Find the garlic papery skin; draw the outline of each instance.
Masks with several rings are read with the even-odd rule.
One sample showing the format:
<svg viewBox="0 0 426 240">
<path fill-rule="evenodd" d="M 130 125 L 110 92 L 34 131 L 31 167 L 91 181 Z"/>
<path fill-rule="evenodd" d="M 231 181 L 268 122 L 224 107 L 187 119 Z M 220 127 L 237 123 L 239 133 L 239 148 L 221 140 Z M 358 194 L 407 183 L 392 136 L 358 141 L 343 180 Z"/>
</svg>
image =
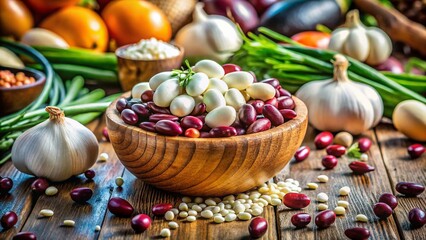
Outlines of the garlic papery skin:
<svg viewBox="0 0 426 240">
<path fill-rule="evenodd" d="M 367 27 L 362 24 L 359 18 L 359 14 L 358 10 L 352 10 L 347 15 L 345 26 L 337 29 L 332 33 L 328 48 L 345 54 L 358 60 L 366 63 L 370 65 L 377 65 L 388 59 L 392 51 L 392 42 L 386 33 L 379 28 L 371 27 Z"/>
<path fill-rule="evenodd" d="M 26 131 L 17 138 L 12 149 L 12 161 L 14 165 L 19 171 L 39 177 L 43 177 L 53 181 L 64 181 L 71 177 L 82 173 L 93 165 L 97 159 L 99 148 L 98 142 L 94 134 L 84 126 L 78 122 L 70 118 L 66 118 L 60 108 L 48 106 L 45 110 L 49 113 L 50 118 Z"/>
<path fill-rule="evenodd" d="M 310 124 L 319 130 L 332 132 L 345 131 L 355 135 L 360 134 L 378 124 L 383 114 L 383 103 L 381 98 L 377 91 L 370 86 L 352 81 L 348 79 L 347 74 L 348 60 L 342 55 L 336 54 L 334 64 L 334 79 L 314 81 L 305 84 L 297 91 L 296 96 L 302 100 L 306 105 L 308 109 L 308 116 Z"/>
<path fill-rule="evenodd" d="M 197 3 L 193 15 L 193 22 L 180 29 L 175 38 L 175 43 L 180 46 L 184 47 L 186 57 L 197 58 L 208 58 L 220 62 L 224 62 L 236 51 L 242 46 L 242 39 L 234 23 L 226 17 L 215 15 L 207 15 L 203 9 L 204 3 Z"/>
</svg>

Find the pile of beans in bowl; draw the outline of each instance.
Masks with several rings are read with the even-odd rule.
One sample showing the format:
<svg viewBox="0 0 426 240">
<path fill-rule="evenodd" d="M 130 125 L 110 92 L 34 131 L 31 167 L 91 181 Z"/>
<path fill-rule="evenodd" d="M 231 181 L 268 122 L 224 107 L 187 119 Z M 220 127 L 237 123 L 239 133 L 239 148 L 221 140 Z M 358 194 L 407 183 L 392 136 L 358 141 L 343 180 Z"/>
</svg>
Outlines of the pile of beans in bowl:
<svg viewBox="0 0 426 240">
<path fill-rule="evenodd" d="M 169 136 L 184 136 L 192 138 L 225 137 L 261 132 L 280 125 L 296 117 L 295 104 L 290 93 L 281 87 L 279 81 L 273 78 L 257 82 L 255 77 L 251 72 L 243 71 L 239 66 L 232 64 L 226 64 L 222 66 L 211 60 L 202 60 L 187 69 L 162 72 L 155 75 L 147 82 L 139 83 L 132 88 L 132 97 L 119 99 L 116 103 L 116 108 L 125 124 L 137 126 L 145 130 Z"/>
</svg>

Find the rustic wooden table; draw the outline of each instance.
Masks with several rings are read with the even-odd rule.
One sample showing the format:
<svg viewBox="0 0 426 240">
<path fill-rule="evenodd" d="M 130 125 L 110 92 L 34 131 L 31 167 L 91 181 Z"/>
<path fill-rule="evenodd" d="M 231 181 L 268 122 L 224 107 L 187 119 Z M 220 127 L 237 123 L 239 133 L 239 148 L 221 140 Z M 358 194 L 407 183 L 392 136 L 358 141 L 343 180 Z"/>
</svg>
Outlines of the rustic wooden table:
<svg viewBox="0 0 426 240">
<path fill-rule="evenodd" d="M 274 207 L 268 206 L 263 213 L 269 224 L 268 232 L 262 239 L 345 239 L 344 230 L 351 227 L 360 226 L 368 228 L 371 233 L 370 239 L 411 239 L 415 240 L 426 239 L 426 227 L 411 230 L 407 217 L 409 210 L 415 207 L 426 208 L 426 192 L 415 198 L 408 198 L 397 195 L 399 204 L 392 216 L 386 220 L 379 220 L 372 211 L 372 205 L 376 203 L 380 194 L 386 192 L 395 192 L 395 184 L 400 181 L 412 181 L 426 185 L 426 153 L 421 158 L 413 160 L 408 158 L 406 147 L 413 142 L 407 139 L 389 124 L 382 124 L 375 129 L 363 134 L 373 140 L 373 145 L 369 153 L 369 163 L 375 166 L 376 170 L 364 176 L 354 176 L 348 167 L 349 159 L 341 158 L 337 167 L 332 170 L 322 170 L 320 158 L 325 154 L 325 150 L 313 150 L 309 158 L 301 163 L 290 162 L 290 171 L 283 171 L 274 180 L 282 180 L 290 177 L 299 181 L 302 187 L 309 182 L 315 182 L 318 175 L 325 174 L 330 177 L 330 182 L 319 184 L 318 190 L 303 190 L 311 199 L 315 199 L 318 192 L 326 192 L 330 197 L 328 204 L 333 209 L 339 200 L 348 200 L 350 205 L 346 215 L 338 217 L 334 225 L 324 230 L 318 230 L 311 221 L 307 228 L 297 229 L 290 224 L 290 219 L 293 214 L 303 211 L 314 215 L 317 203 L 313 201 L 305 210 L 290 210 L 284 206 Z M 114 217 L 106 208 L 109 197 L 119 196 L 131 202 L 138 213 L 148 213 L 153 217 L 150 210 L 154 204 L 168 202 L 176 204 L 180 201 L 180 196 L 158 190 L 145 184 L 126 171 L 115 155 L 110 143 L 101 141 L 99 151 L 108 153 L 111 159 L 107 162 L 98 162 L 93 167 L 97 174 L 93 181 L 88 181 L 81 175 L 62 183 L 52 184 L 60 190 L 57 196 L 36 196 L 31 193 L 30 186 L 34 178 L 17 171 L 10 161 L 0 167 L 0 176 L 13 178 L 14 186 L 9 194 L 0 195 L 0 215 L 11 209 L 18 214 L 19 220 L 14 228 L 0 232 L 0 239 L 9 239 L 19 231 L 30 231 L 35 233 L 38 239 L 132 239 L 159 238 L 160 229 L 167 226 L 167 222 L 161 218 L 156 217 L 150 229 L 142 234 L 135 234 L 130 225 L 130 219 Z M 249 239 L 248 230 L 248 222 L 238 221 L 218 225 L 205 220 L 198 220 L 192 223 L 179 222 L 179 228 L 172 231 L 171 239 Z M 70 198 L 69 193 L 71 189 L 82 186 L 93 188 L 95 195 L 85 204 L 76 204 Z M 99 120 L 88 125 L 101 140 L 101 133 L 104 123 Z M 315 133 L 310 127 L 305 139 L 305 144 L 314 149 L 313 142 Z M 52 209 L 56 214 L 50 218 L 39 218 L 38 214 L 41 209 Z M 352 189 L 348 197 L 338 197 L 338 189 L 343 186 L 348 186 Z M 358 223 L 353 220 L 358 213 L 364 213 L 369 218 L 369 223 Z M 115 187 L 114 179 L 120 175 L 126 180 L 122 188 Z M 64 219 L 73 219 L 77 225 L 73 228 L 61 226 Z M 103 228 L 98 232 L 94 231 L 97 224 Z"/>
</svg>

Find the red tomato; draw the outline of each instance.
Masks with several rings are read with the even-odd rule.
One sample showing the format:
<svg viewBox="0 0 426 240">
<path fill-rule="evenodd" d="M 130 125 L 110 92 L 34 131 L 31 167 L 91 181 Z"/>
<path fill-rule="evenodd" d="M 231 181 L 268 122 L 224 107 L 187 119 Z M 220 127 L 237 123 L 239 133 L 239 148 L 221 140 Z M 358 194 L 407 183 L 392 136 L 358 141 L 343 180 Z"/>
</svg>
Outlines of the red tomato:
<svg viewBox="0 0 426 240">
<path fill-rule="evenodd" d="M 330 34 L 316 31 L 304 31 L 306 32 L 301 32 L 292 36 L 291 39 L 303 45 L 310 47 L 323 49 L 327 48 L 330 40 Z"/>
<path fill-rule="evenodd" d="M 185 132 L 185 136 L 191 138 L 198 138 L 200 137 L 200 133 L 199 130 L 198 130 L 195 128 L 188 128 Z"/>
</svg>

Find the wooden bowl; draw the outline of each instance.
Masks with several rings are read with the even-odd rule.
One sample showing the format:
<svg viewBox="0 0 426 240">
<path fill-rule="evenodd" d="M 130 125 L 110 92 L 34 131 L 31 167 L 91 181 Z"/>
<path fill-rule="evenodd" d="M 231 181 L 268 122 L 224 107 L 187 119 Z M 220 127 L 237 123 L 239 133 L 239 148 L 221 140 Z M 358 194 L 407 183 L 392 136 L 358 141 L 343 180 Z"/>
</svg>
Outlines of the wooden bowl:
<svg viewBox="0 0 426 240">
<path fill-rule="evenodd" d="M 137 127 L 124 124 L 115 108 L 116 100 L 111 104 L 106 112 L 106 119 L 110 140 L 119 159 L 130 172 L 147 183 L 161 189 L 186 195 L 199 196 L 222 196 L 246 191 L 263 183 L 281 171 L 290 160 L 304 139 L 307 127 L 307 108 L 301 100 L 293 97 L 296 104 L 297 117 L 279 126 L 260 133 L 224 138 L 198 138 L 174 137 L 165 136 L 143 130 Z M 128 97 L 129 93 L 123 96 Z"/>
<path fill-rule="evenodd" d="M 178 56 L 170 58 L 155 60 L 140 60 L 128 58 L 122 54 L 125 49 L 134 44 L 130 44 L 118 48 L 115 52 L 118 62 L 118 71 L 119 79 L 121 86 L 124 91 L 128 91 L 132 89 L 134 85 L 140 82 L 148 82 L 151 77 L 160 72 L 167 71 L 174 69 L 180 69 L 184 55 L 184 50 L 182 47 L 173 45 L 178 48 L 180 52 Z"/>
<path fill-rule="evenodd" d="M 22 69 L 6 67 L 0 67 L 0 70 L 8 70 L 15 74 L 19 72 L 23 72 L 26 76 L 35 78 L 35 82 L 33 83 L 20 86 L 10 87 L 11 88 L 0 87 L 0 116 L 15 112 L 27 106 L 39 96 L 43 89 L 46 80 L 45 75 L 41 72 L 33 69 L 27 68 Z"/>
</svg>

